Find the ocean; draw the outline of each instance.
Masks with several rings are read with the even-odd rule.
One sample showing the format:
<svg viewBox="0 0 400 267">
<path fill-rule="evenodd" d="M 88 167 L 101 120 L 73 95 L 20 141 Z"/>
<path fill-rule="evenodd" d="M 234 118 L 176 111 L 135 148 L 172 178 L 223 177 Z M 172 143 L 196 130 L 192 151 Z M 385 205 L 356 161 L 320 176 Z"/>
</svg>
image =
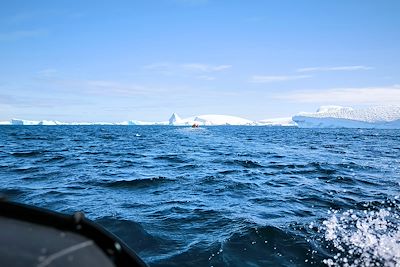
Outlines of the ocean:
<svg viewBox="0 0 400 267">
<path fill-rule="evenodd" d="M 221 126 L 199 128 L 159 126 L 0 126 L 0 193 L 11 200 L 34 205 L 66 213 L 80 211 L 118 236 L 132 248 L 151 266 L 400 266 L 400 130 L 352 129 L 305 129 L 286 127 L 255 127 Z"/>
</svg>

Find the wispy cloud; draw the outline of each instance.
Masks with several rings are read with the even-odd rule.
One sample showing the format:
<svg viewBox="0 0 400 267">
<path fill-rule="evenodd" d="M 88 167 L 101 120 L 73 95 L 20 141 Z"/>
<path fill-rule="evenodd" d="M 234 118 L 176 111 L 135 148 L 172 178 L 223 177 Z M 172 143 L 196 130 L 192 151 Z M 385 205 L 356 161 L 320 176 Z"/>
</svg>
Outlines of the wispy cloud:
<svg viewBox="0 0 400 267">
<path fill-rule="evenodd" d="M 324 67 L 310 67 L 302 68 L 295 70 L 298 72 L 318 72 L 337 71 L 351 71 L 366 70 L 370 70 L 374 68 L 366 66 L 360 65 L 354 65 L 352 66 L 342 66 Z"/>
<path fill-rule="evenodd" d="M 400 85 L 392 85 L 394 86 L 372 87 L 350 88 L 335 88 L 323 90 L 307 90 L 297 91 L 280 95 L 275 95 L 275 98 L 297 103 L 311 103 L 324 104 L 331 103 L 360 104 L 400 104 Z"/>
<path fill-rule="evenodd" d="M 53 96 L 49 96 L 29 95 L 24 96 L 8 94 L 0 94 L 0 105 L 2 106 L 22 108 L 39 108 L 43 107 L 50 108 L 56 108 L 62 106 L 66 104 L 72 105 L 87 104 L 83 99 L 81 103 L 76 103 L 72 101 L 65 98 L 58 98 Z"/>
<path fill-rule="evenodd" d="M 280 82 L 296 80 L 310 78 L 313 76 L 309 75 L 291 75 L 271 76 L 255 75 L 250 78 L 250 82 L 253 83 L 263 83 Z"/>
<path fill-rule="evenodd" d="M 209 81 L 216 80 L 216 77 L 205 75 L 202 75 L 195 77 L 199 79 L 201 80 L 204 80 Z"/>
<path fill-rule="evenodd" d="M 214 65 L 195 63 L 190 63 L 188 64 L 184 64 L 180 65 L 180 67 L 186 70 L 198 72 L 218 72 L 226 70 L 231 68 L 233 66 L 229 65 Z"/>
<path fill-rule="evenodd" d="M 70 90 L 78 91 L 81 93 L 93 95 L 98 95 L 121 96 L 131 96 L 152 94 L 156 93 L 160 90 L 156 88 L 151 88 L 131 83 L 123 83 L 115 81 L 103 80 L 53 80 L 52 83 L 57 86 L 61 89 L 65 88 L 65 90 L 72 91 Z"/>
<path fill-rule="evenodd" d="M 0 33 L 0 41 L 4 41 L 2 42 L 9 41 L 14 41 L 22 39 L 29 38 L 38 37 L 47 35 L 48 32 L 44 30 L 21 30 L 19 31 L 15 31 L 3 33 Z"/>
<path fill-rule="evenodd" d="M 196 79 L 203 80 L 212 81 L 217 79 L 216 74 L 226 71 L 232 67 L 232 65 L 225 64 L 217 65 L 208 64 L 200 63 L 186 63 L 180 64 L 165 62 L 159 62 L 157 63 L 150 64 L 143 67 L 144 70 L 151 71 L 162 75 L 169 76 L 188 77 Z"/>
<path fill-rule="evenodd" d="M 37 76 L 41 78 L 48 78 L 56 76 L 58 73 L 59 72 L 55 69 L 51 68 L 46 68 L 48 69 L 44 69 L 37 72 Z"/>
<path fill-rule="evenodd" d="M 18 13 L 8 17 L 4 18 L 3 21 L 10 24 L 20 24 L 18 23 L 29 21 L 38 16 L 36 12 L 24 12 L 22 13 Z"/>
</svg>

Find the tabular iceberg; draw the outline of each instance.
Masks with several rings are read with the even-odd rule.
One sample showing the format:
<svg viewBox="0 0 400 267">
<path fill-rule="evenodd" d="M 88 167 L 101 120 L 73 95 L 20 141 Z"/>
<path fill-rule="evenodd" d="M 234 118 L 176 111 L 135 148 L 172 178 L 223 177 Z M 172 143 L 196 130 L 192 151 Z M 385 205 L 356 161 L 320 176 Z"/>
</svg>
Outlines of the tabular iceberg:
<svg viewBox="0 0 400 267">
<path fill-rule="evenodd" d="M 381 106 L 358 109 L 354 109 L 349 107 L 333 106 L 322 106 L 314 113 L 310 113 L 302 112 L 292 117 L 293 121 L 300 127 L 309 128 L 368 128 L 391 129 L 400 129 L 400 106 Z"/>
<path fill-rule="evenodd" d="M 12 119 L 10 122 L 11 125 L 38 125 L 40 121 L 34 121 L 26 120 L 16 119 Z"/>
</svg>

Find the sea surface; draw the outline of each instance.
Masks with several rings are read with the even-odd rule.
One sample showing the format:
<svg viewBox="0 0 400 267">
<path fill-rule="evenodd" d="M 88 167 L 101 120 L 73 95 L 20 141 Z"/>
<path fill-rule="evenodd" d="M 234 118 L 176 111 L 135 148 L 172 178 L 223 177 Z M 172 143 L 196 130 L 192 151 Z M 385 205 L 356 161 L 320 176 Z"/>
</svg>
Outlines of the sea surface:
<svg viewBox="0 0 400 267">
<path fill-rule="evenodd" d="M 159 126 L 0 126 L 0 193 L 12 200 L 68 213 L 83 210 L 87 217 L 106 227 L 129 245 L 151 266 L 396 266 L 400 266 L 400 184 L 400 130 L 320 129 L 307 129 L 276 127 L 206 127 L 198 128 Z"/>
</svg>

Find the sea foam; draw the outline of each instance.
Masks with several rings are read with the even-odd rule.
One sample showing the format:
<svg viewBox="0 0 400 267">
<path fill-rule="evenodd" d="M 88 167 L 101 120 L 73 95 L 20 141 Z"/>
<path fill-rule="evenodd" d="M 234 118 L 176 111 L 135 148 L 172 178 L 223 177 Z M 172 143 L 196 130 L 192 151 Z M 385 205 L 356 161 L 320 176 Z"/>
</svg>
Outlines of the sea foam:
<svg viewBox="0 0 400 267">
<path fill-rule="evenodd" d="M 399 211 L 398 206 L 394 208 L 384 208 L 377 210 L 369 210 L 359 211 L 349 210 L 342 213 L 335 211 L 331 213 L 331 217 L 324 222 L 325 240 L 331 243 L 337 252 L 333 258 L 325 259 L 323 262 L 329 266 L 343 266 L 348 267 L 365 266 L 387 266 L 391 267 L 400 266 L 400 230 L 398 227 L 400 220 Z"/>
</svg>

